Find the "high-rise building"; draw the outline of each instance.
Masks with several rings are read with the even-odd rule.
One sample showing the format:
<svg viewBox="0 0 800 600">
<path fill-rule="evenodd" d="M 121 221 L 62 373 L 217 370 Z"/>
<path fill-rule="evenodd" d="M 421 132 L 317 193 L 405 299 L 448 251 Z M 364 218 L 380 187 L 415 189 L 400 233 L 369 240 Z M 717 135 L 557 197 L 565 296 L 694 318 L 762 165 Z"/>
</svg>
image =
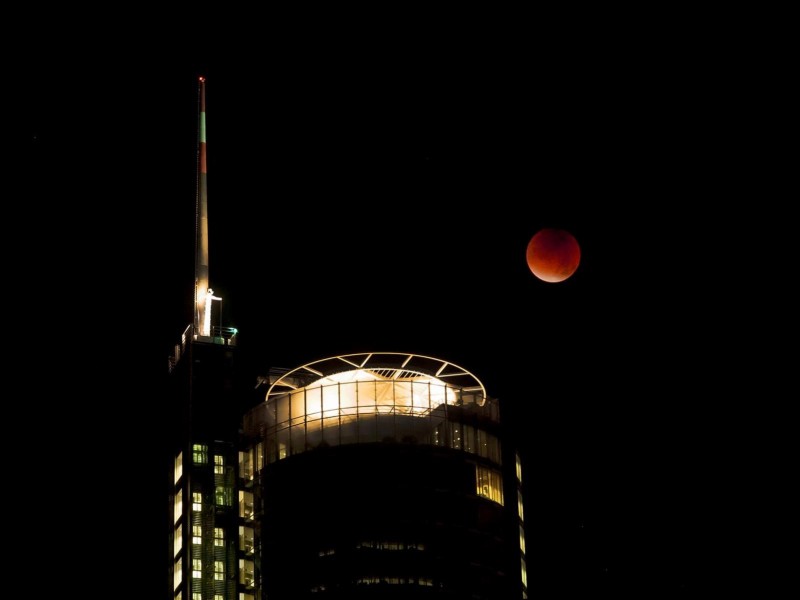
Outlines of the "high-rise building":
<svg viewBox="0 0 800 600">
<path fill-rule="evenodd" d="M 258 378 L 258 402 L 250 408 L 238 395 L 235 378 L 236 329 L 210 326 L 215 297 L 208 281 L 208 242 L 205 179 L 205 116 L 204 83 L 201 78 L 195 318 L 176 347 L 170 365 L 178 413 L 171 493 L 169 598 L 173 600 L 300 600 L 304 598 L 436 598 L 497 600 L 527 598 L 525 539 L 520 460 L 502 425 L 499 405 L 473 373 L 444 359 L 409 353 L 380 352 L 334 356 Z"/>
<path fill-rule="evenodd" d="M 214 301 L 220 300 L 209 287 L 205 117 L 205 79 L 200 77 L 198 90 L 199 110 L 198 137 L 198 176 L 196 214 L 195 301 L 193 322 L 185 329 L 169 360 L 174 425 L 173 452 L 174 471 L 170 480 L 169 596 L 175 600 L 235 600 L 246 586 L 238 581 L 238 508 L 235 501 L 237 492 L 238 433 L 241 416 L 235 382 L 234 360 L 236 349 L 236 329 L 213 325 L 211 318 Z"/>
<path fill-rule="evenodd" d="M 384 352 L 330 357 L 269 378 L 264 401 L 246 414 L 241 458 L 242 513 L 253 522 L 243 530 L 258 551 L 247 569 L 254 569 L 262 598 L 467 598 L 498 599 L 526 597 L 524 525 L 519 457 L 505 440 L 497 401 L 488 396 L 481 382 L 467 370 L 441 359 L 411 354 Z"/>
</svg>

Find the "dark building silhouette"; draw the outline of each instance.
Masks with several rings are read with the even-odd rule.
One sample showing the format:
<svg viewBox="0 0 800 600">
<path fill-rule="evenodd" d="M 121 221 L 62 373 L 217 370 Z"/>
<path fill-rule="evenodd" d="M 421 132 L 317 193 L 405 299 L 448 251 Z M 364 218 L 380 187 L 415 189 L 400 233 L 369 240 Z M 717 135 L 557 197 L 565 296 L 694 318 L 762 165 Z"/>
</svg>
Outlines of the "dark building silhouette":
<svg viewBox="0 0 800 600">
<path fill-rule="evenodd" d="M 504 438 L 497 401 L 487 396 L 481 381 L 462 368 L 439 359 L 404 353 L 372 353 L 331 357 L 270 378 L 265 401 L 245 415 L 242 480 L 245 502 L 253 504 L 252 527 L 258 553 L 254 562 L 263 598 L 470 598 L 493 599 L 526 597 L 524 540 L 520 459 Z"/>
<path fill-rule="evenodd" d="M 527 598 L 521 461 L 501 424 L 500 407 L 473 373 L 446 360 L 409 353 L 380 352 L 334 356 L 259 378 L 255 401 L 236 386 L 236 329 L 210 326 L 214 297 L 208 283 L 208 244 L 205 181 L 205 81 L 199 80 L 200 111 L 195 322 L 187 327 L 170 360 L 175 413 L 174 469 L 170 476 L 169 594 L 172 600 L 299 600 L 305 598 L 440 598 L 497 600 Z"/>
</svg>

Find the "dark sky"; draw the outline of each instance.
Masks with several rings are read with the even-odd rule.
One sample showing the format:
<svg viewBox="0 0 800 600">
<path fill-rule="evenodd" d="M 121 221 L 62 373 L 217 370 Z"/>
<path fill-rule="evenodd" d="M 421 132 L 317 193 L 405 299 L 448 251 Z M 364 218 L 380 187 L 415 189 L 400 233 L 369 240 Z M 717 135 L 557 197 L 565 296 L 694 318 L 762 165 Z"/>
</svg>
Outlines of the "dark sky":
<svg viewBox="0 0 800 600">
<path fill-rule="evenodd" d="M 223 299 L 223 321 L 240 329 L 240 343 L 254 377 L 274 366 L 290 368 L 329 355 L 363 351 L 413 352 L 451 360 L 476 374 L 496 398 L 523 452 L 527 489 L 531 588 L 549 598 L 578 591 L 598 597 L 680 596 L 697 589 L 705 544 L 701 490 L 704 484 L 703 433 L 711 408 L 686 390 L 706 387 L 702 358 L 708 341 L 686 324 L 707 309 L 695 280 L 708 261 L 687 259 L 681 244 L 699 238 L 689 190 L 708 184 L 710 123 L 703 109 L 703 80 L 676 50 L 632 38 L 554 36 L 550 43 L 497 32 L 491 39 L 383 44 L 300 36 L 284 46 L 220 54 L 201 44 L 187 46 L 186 53 L 124 60 L 124 67 L 108 68 L 90 54 L 56 58 L 45 69 L 27 73 L 21 86 L 31 93 L 23 118 L 32 205 L 20 202 L 21 223 L 57 242 L 46 281 L 17 282 L 22 289 L 76 289 L 82 298 L 57 304 L 80 321 L 77 334 L 58 338 L 50 358 L 98 383 L 80 419 L 90 433 L 73 436 L 91 448 L 93 438 L 116 447 L 120 477 L 100 486 L 124 508 L 99 510 L 100 530 L 122 519 L 132 525 L 131 542 L 153 550 L 122 550 L 124 557 L 141 557 L 137 591 L 144 597 L 161 584 L 162 524 L 161 453 L 165 432 L 161 390 L 169 352 L 191 317 L 198 75 L 207 76 L 207 103 L 211 285 Z M 582 247 L 582 262 L 574 277 L 559 285 L 533 278 L 525 262 L 526 244 L 545 225 L 570 230 Z M 61 328 L 52 311 L 38 321 L 42 333 Z M 73 343 L 97 359 L 72 365 Z"/>
</svg>

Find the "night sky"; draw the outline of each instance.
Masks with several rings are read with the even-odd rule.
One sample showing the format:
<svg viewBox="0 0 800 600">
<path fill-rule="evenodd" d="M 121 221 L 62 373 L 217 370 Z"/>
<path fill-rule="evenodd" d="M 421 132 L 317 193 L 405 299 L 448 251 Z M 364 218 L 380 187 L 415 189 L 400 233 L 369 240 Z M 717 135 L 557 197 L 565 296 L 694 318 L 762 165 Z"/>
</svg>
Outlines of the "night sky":
<svg viewBox="0 0 800 600">
<path fill-rule="evenodd" d="M 678 243 L 699 238 L 688 191 L 702 187 L 710 133 L 697 102 L 703 88 L 695 72 L 680 69 L 683 57 L 630 40 L 561 38 L 548 44 L 498 32 L 492 38 L 436 43 L 409 37 L 403 45 L 299 36 L 292 43 L 223 56 L 195 41 L 182 54 L 126 60 L 123 68 L 109 68 L 81 53 L 26 75 L 22 86 L 31 93 L 24 116 L 30 197 L 49 207 L 46 215 L 21 201 L 19 223 L 59 241 L 46 282 L 23 283 L 23 270 L 11 273 L 25 289 L 74 289 L 81 299 L 54 302 L 36 334 L 49 335 L 61 326 L 51 310 L 66 309 L 79 323 L 75 335 L 59 336 L 47 356 L 76 377 L 75 394 L 91 396 L 77 413 L 87 432 L 68 437 L 82 448 L 114 443 L 120 476 L 109 476 L 97 490 L 125 508 L 101 507 L 91 525 L 101 530 L 126 522 L 131 529 L 118 553 L 140 573 L 125 588 L 147 598 L 164 588 L 165 501 L 162 476 L 166 430 L 163 387 L 170 350 L 191 318 L 197 130 L 197 76 L 206 75 L 211 286 L 222 298 L 223 324 L 238 327 L 244 366 L 254 376 L 337 354 L 368 351 L 411 352 L 447 359 L 473 372 L 500 401 L 504 418 L 518 441 L 524 462 L 531 597 L 683 597 L 698 589 L 706 543 L 704 432 L 712 409 L 695 390 L 709 389 L 702 364 L 708 340 L 686 324 L 706 311 L 696 279 L 706 260 L 687 263 Z M 528 271 L 524 253 L 530 237 L 544 226 L 568 229 L 581 245 L 582 261 L 574 277 L 558 285 L 541 282 Z"/>
</svg>

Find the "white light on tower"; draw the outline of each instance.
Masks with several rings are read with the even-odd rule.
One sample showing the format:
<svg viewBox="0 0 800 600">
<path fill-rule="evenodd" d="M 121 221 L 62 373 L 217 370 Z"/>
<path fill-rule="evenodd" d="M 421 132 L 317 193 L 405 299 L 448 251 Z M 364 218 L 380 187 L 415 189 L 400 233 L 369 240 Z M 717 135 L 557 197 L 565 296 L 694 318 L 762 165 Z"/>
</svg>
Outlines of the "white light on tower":
<svg viewBox="0 0 800 600">
<path fill-rule="evenodd" d="M 213 289 L 209 288 L 206 293 L 205 302 L 204 318 L 202 325 L 201 335 L 206 336 L 211 336 L 211 309 L 213 300 L 221 301 L 221 297 L 214 296 Z"/>
</svg>

